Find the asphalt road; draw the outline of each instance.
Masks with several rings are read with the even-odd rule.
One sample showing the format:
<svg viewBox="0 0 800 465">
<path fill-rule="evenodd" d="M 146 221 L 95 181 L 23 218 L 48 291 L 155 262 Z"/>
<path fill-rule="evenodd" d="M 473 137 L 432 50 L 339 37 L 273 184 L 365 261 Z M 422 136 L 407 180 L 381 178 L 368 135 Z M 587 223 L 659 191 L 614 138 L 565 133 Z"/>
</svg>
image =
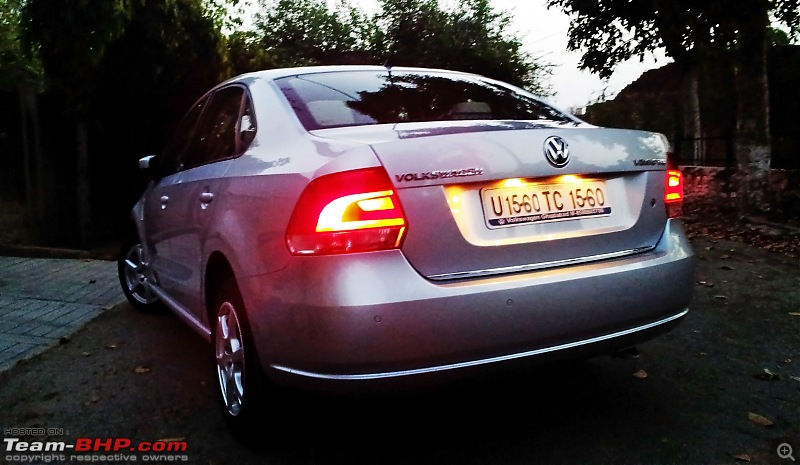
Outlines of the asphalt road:
<svg viewBox="0 0 800 465">
<path fill-rule="evenodd" d="M 0 423 L 7 439 L 10 428 L 37 427 L 51 429 L 49 438 L 29 436 L 23 440 L 73 442 L 80 437 L 125 437 L 134 441 L 177 440 L 188 443 L 184 458 L 194 464 L 676 464 L 793 463 L 776 455 L 777 444 L 788 442 L 800 456 L 800 260 L 732 242 L 693 241 L 699 255 L 695 298 L 689 315 L 678 329 L 639 347 L 639 357 L 602 357 L 549 370 L 537 370 L 426 394 L 376 398 L 342 398 L 303 394 L 288 395 L 280 407 L 267 413 L 257 443 L 240 443 L 230 436 L 217 409 L 210 347 L 172 315 L 141 315 L 125 304 L 105 312 L 65 343 L 0 375 Z M 0 462 L 19 463 L 5 447 Z"/>
</svg>

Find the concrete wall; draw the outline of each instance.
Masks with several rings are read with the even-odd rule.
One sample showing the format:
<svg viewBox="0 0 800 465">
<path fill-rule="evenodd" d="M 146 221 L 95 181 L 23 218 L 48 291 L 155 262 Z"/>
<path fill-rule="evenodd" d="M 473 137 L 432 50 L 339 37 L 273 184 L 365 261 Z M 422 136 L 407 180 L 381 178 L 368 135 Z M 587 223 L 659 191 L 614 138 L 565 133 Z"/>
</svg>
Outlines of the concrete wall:
<svg viewBox="0 0 800 465">
<path fill-rule="evenodd" d="M 684 178 L 686 205 L 694 211 L 731 211 L 735 209 L 737 200 L 732 169 L 716 167 L 688 166 L 682 166 Z M 765 216 L 770 216 L 773 220 L 792 219 L 800 219 L 800 170 L 778 170 L 772 169 L 770 173 L 770 184 L 773 190 L 770 194 L 773 211 L 765 212 Z"/>
</svg>

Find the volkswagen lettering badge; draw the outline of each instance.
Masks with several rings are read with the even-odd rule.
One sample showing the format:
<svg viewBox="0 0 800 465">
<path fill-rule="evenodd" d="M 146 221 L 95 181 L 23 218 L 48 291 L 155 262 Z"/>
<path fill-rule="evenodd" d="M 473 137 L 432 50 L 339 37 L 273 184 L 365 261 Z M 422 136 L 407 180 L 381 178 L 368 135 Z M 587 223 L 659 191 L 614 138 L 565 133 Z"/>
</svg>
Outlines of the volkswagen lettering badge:
<svg viewBox="0 0 800 465">
<path fill-rule="evenodd" d="M 544 154 L 550 164 L 557 168 L 562 168 L 568 164 L 569 160 L 569 149 L 565 140 L 557 136 L 549 136 L 544 142 Z"/>
</svg>

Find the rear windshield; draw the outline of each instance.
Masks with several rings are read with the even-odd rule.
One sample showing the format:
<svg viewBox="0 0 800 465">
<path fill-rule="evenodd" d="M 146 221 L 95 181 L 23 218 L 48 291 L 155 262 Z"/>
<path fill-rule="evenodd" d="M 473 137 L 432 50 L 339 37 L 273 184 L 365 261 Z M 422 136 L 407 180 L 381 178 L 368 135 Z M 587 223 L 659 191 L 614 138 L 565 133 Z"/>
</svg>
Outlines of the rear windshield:
<svg viewBox="0 0 800 465">
<path fill-rule="evenodd" d="M 562 122 L 573 122 L 570 118 L 520 90 L 472 77 L 453 73 L 424 73 L 388 71 L 354 71 L 305 74 L 278 79 L 277 83 L 306 129 L 311 130 L 339 127 L 389 123 L 470 120 L 542 120 Z"/>
</svg>

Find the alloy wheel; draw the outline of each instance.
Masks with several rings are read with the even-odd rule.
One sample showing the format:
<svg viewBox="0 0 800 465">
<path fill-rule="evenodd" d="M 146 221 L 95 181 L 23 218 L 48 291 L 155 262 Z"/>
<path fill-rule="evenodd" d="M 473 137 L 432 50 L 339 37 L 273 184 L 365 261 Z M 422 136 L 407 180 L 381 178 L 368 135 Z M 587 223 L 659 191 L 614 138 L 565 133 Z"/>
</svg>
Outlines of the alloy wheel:
<svg viewBox="0 0 800 465">
<path fill-rule="evenodd" d="M 157 301 L 158 297 L 155 295 L 147 284 L 146 264 L 143 259 L 143 250 L 141 244 L 136 244 L 129 248 L 124 259 L 123 280 L 131 297 L 143 305 L 148 305 Z"/>
<path fill-rule="evenodd" d="M 236 417 L 241 413 L 244 396 L 245 368 L 245 353 L 243 343 L 244 339 L 236 309 L 230 302 L 226 301 L 221 304 L 217 317 L 217 324 L 215 334 L 215 348 L 218 378 L 223 401 L 229 415 Z"/>
</svg>

